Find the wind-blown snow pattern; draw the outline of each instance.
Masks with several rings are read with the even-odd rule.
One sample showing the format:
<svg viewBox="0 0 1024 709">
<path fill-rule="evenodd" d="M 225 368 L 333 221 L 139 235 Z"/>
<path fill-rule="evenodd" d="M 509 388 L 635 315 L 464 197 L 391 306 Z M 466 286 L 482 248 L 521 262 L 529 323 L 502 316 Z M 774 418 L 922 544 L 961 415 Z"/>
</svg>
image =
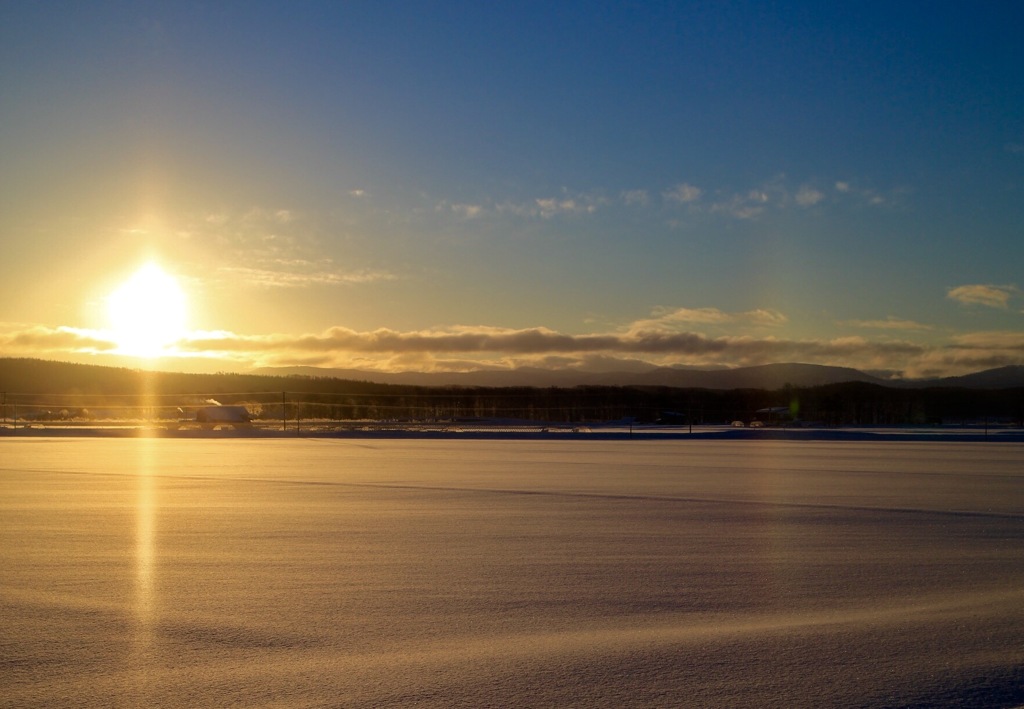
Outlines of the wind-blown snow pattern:
<svg viewBox="0 0 1024 709">
<path fill-rule="evenodd" d="M 577 707 L 1012 706 L 1024 704 L 1024 445 L 1015 443 L 775 441 L 219 440 L 26 438 L 0 441 L 0 707 L 383 707 L 573 706 Z"/>
</svg>

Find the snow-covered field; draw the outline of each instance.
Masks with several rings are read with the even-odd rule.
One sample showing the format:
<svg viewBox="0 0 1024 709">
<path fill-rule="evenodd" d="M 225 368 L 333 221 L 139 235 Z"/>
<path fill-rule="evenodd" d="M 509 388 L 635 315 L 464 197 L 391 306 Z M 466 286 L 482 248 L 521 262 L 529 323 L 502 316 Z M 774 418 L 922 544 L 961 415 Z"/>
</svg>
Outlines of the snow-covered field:
<svg viewBox="0 0 1024 709">
<path fill-rule="evenodd" d="M 494 440 L 9 438 L 0 443 L 0 707 L 39 707 L 724 706 L 1011 706 L 1024 704 L 1024 444 L 987 442 L 624 440 Z"/>
</svg>

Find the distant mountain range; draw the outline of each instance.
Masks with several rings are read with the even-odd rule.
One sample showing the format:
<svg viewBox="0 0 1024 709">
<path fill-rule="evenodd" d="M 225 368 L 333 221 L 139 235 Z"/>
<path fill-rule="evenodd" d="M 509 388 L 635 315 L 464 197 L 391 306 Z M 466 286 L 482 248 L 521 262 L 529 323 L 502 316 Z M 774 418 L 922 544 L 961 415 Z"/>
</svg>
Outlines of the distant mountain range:
<svg viewBox="0 0 1024 709">
<path fill-rule="evenodd" d="M 210 374 L 165 372 L 160 376 L 167 391 L 187 390 L 278 391 L 290 387 L 281 378 L 329 379 L 350 382 L 358 386 L 395 385 L 434 387 L 502 387 L 565 388 L 581 386 L 648 387 L 719 390 L 753 389 L 775 391 L 789 385 L 802 388 L 858 382 L 894 389 L 953 388 L 984 390 L 1024 388 L 1024 365 L 1008 366 L 956 377 L 912 380 L 884 378 L 850 368 L 793 363 L 706 370 L 666 367 L 637 368 L 631 371 L 603 372 L 525 368 L 510 370 L 486 370 L 458 373 L 377 372 L 364 370 L 305 367 L 263 368 L 243 373 L 224 373 Z M 100 392 L 131 391 L 137 384 L 139 370 L 33 359 L 0 358 L 0 392 Z M 302 387 L 309 391 L 312 381 Z"/>
<path fill-rule="evenodd" d="M 585 372 L 531 368 L 521 368 L 513 370 L 483 370 L 468 372 L 426 373 L 409 372 L 387 373 L 361 370 L 308 367 L 278 367 L 256 369 L 252 375 L 321 377 L 389 384 L 428 386 L 537 387 L 608 386 L 661 386 L 726 390 L 742 388 L 776 390 L 788 385 L 805 387 L 852 382 L 861 382 L 897 388 L 946 387 L 978 389 L 996 389 L 1024 387 L 1024 366 L 1016 365 L 987 370 L 964 376 L 931 379 L 899 380 L 881 378 L 850 368 L 798 363 L 783 363 L 731 369 L 703 370 L 663 367 L 642 371 L 620 372 Z"/>
</svg>

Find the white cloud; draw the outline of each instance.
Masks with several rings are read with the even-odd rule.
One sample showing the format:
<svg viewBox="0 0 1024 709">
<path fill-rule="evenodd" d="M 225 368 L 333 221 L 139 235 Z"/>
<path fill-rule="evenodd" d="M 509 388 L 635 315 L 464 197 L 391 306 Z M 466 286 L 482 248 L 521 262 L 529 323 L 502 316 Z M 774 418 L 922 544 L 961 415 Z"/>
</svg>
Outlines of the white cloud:
<svg viewBox="0 0 1024 709">
<path fill-rule="evenodd" d="M 330 268 L 331 264 L 329 260 L 324 260 L 319 264 L 299 259 L 267 263 L 264 268 L 237 266 L 219 268 L 218 272 L 228 275 L 234 282 L 240 280 L 250 285 L 271 288 L 301 288 L 320 285 L 352 285 L 394 280 L 395 276 L 389 272 L 369 269 L 349 271 L 341 271 Z"/>
<path fill-rule="evenodd" d="M 538 198 L 526 203 L 505 202 L 495 206 L 495 212 L 499 214 L 509 214 L 520 217 L 549 219 L 559 216 L 564 216 L 584 214 L 592 214 L 607 203 L 607 199 L 597 194 L 587 193 L 572 193 L 565 189 L 563 196 Z"/>
<path fill-rule="evenodd" d="M 999 367 L 1024 364 L 1024 333 L 1008 331 L 990 331 L 955 335 L 947 346 L 931 348 L 912 361 L 907 368 L 908 376 L 948 376 L 969 373 Z"/>
<path fill-rule="evenodd" d="M 856 327 L 870 329 L 898 330 L 909 331 L 924 331 L 933 330 L 932 326 L 905 319 L 900 319 L 893 316 L 889 316 L 883 320 L 853 320 L 845 321 L 839 324 Z"/>
<path fill-rule="evenodd" d="M 31 356 L 48 355 L 58 353 L 95 353 L 112 352 L 118 346 L 111 337 L 99 331 L 62 326 L 58 327 L 49 327 L 41 325 L 28 325 L 13 323 L 1 323 L 0 328 L 0 348 L 6 356 L 19 354 Z"/>
<path fill-rule="evenodd" d="M 800 340 L 772 337 L 734 336 L 710 337 L 699 333 L 658 330 L 635 330 L 614 334 L 570 335 L 539 327 L 520 330 L 464 327 L 412 332 L 385 330 L 360 332 L 338 327 L 321 333 L 295 337 L 282 335 L 251 337 L 234 335 L 194 338 L 182 346 L 196 355 L 265 364 L 317 363 L 326 366 L 373 368 L 383 370 L 432 368 L 430 363 L 458 361 L 460 368 L 507 368 L 517 366 L 550 366 L 556 360 L 560 367 L 579 367 L 596 357 L 626 358 L 647 364 L 697 367 L 742 366 L 780 362 L 804 362 L 909 372 L 917 360 L 930 354 L 934 348 L 908 342 L 873 342 L 856 336 L 823 340 Z M 1017 358 L 1024 361 L 1023 352 Z"/>
<path fill-rule="evenodd" d="M 1003 309 L 1007 308 L 1010 298 L 1019 291 L 1015 286 L 973 284 L 950 288 L 946 296 L 961 303 L 983 305 L 989 307 Z"/>
<path fill-rule="evenodd" d="M 636 321 L 627 327 L 629 332 L 646 331 L 658 331 L 678 329 L 679 325 L 737 325 L 779 326 L 786 323 L 788 319 L 782 313 L 768 309 L 759 309 L 738 313 L 729 313 L 711 307 L 707 308 L 657 308 L 651 318 Z"/>
<path fill-rule="evenodd" d="M 703 190 L 696 186 L 686 183 L 680 183 L 663 192 L 663 196 L 667 201 L 683 204 L 687 204 L 696 202 L 700 200 L 703 194 Z"/>
<path fill-rule="evenodd" d="M 799 189 L 795 197 L 796 203 L 802 207 L 809 207 L 815 205 L 824 200 L 825 196 L 822 192 L 808 185 L 802 185 Z"/>
<path fill-rule="evenodd" d="M 968 349 L 995 350 L 1010 350 L 1024 352 L 1024 332 L 1008 331 L 985 331 L 958 335 L 951 339 L 957 347 Z"/>
<path fill-rule="evenodd" d="M 318 335 L 286 336 L 235 336 L 194 339 L 189 346 L 196 349 L 257 351 L 285 348 L 302 351 L 346 351 L 387 354 L 419 352 L 440 353 L 497 353 L 530 354 L 611 353 L 699 355 L 729 355 L 742 360 L 773 361 L 791 361 L 779 355 L 844 355 L 877 350 L 905 354 L 919 352 L 922 347 L 909 343 L 875 343 L 852 337 L 829 340 L 790 340 L 772 337 L 760 338 L 741 336 L 708 337 L 699 333 L 632 329 L 627 333 L 570 335 L 540 327 L 516 330 L 490 327 L 463 327 L 405 333 L 384 329 L 369 332 L 358 332 L 342 327 L 331 328 Z"/>
<path fill-rule="evenodd" d="M 630 190 L 622 193 L 621 198 L 626 205 L 637 206 L 647 206 L 650 202 L 650 198 L 648 192 L 645 190 Z"/>
<path fill-rule="evenodd" d="M 480 205 L 464 204 L 455 204 L 450 207 L 452 211 L 462 217 L 468 219 L 473 219 L 482 216 L 484 213 L 484 207 Z"/>
<path fill-rule="evenodd" d="M 807 208 L 824 203 L 830 195 L 808 182 L 796 187 L 789 183 L 785 175 L 780 174 L 754 187 L 739 191 L 720 190 L 711 193 L 692 183 L 682 181 L 659 192 L 664 204 L 675 206 L 684 206 L 688 214 L 720 214 L 743 220 L 757 219 L 769 211 L 790 209 L 794 206 Z M 482 204 L 454 203 L 444 200 L 438 203 L 435 209 L 439 213 L 448 211 L 464 218 L 473 218 L 490 215 L 511 215 L 516 217 L 550 219 L 561 216 L 593 214 L 609 204 L 631 207 L 648 207 L 652 202 L 652 193 L 644 189 L 624 190 L 612 199 L 602 196 L 600 192 L 578 192 L 563 188 L 561 195 L 540 197 L 527 201 L 486 201 Z M 878 205 L 889 204 L 896 200 L 896 191 L 887 196 L 870 189 L 857 187 L 848 181 L 836 181 L 834 185 L 836 193 L 865 204 Z"/>
<path fill-rule="evenodd" d="M 240 220 L 245 223 L 260 225 L 275 224 L 286 224 L 295 220 L 298 216 L 289 209 L 280 208 L 272 209 L 257 206 L 251 208 L 242 215 Z"/>
<path fill-rule="evenodd" d="M 834 182 L 834 190 L 843 196 L 845 200 L 871 206 L 891 206 L 899 203 L 900 199 L 909 191 L 902 188 L 897 188 L 882 192 L 872 188 L 858 185 L 846 180 Z M 798 204 L 800 196 L 798 192 L 797 198 Z"/>
<path fill-rule="evenodd" d="M 348 285 L 395 279 L 394 274 L 350 263 L 349 268 L 341 269 L 324 255 L 324 241 L 336 239 L 338 225 L 326 217 L 306 214 L 286 207 L 271 208 L 255 206 L 244 210 L 222 210 L 205 214 L 185 221 L 192 249 L 192 271 L 213 281 L 227 278 L 247 285 L 270 288 L 299 288 L 317 285 Z"/>
<path fill-rule="evenodd" d="M 539 216 L 546 219 L 554 216 L 558 214 L 574 213 L 582 210 L 575 200 L 571 199 L 543 198 L 535 200 Z"/>
<path fill-rule="evenodd" d="M 202 246 L 206 251 L 207 259 L 215 254 L 220 258 L 234 262 L 248 263 L 254 260 L 284 253 L 295 253 L 315 246 L 311 234 L 316 228 L 309 218 L 291 209 L 257 207 L 237 211 L 225 210 L 185 219 L 173 231 Z"/>
<path fill-rule="evenodd" d="M 438 213 L 451 213 L 466 220 L 478 218 L 486 214 L 486 209 L 485 205 L 464 203 L 450 203 L 446 201 L 442 201 L 435 206 L 434 211 Z"/>
<path fill-rule="evenodd" d="M 711 208 L 712 212 L 727 214 L 737 219 L 746 220 L 752 220 L 763 214 L 767 195 L 756 191 L 752 191 L 744 195 L 735 195 L 726 200 L 716 202 Z"/>
<path fill-rule="evenodd" d="M 647 365 L 700 367 L 745 366 L 778 362 L 802 362 L 897 372 L 906 377 L 951 375 L 1011 364 L 1024 364 L 1024 333 L 1005 331 L 960 334 L 945 344 L 924 344 L 906 341 L 875 341 L 860 337 L 821 339 L 796 339 L 772 336 L 736 335 L 713 336 L 668 327 L 686 322 L 740 324 L 777 322 L 781 316 L 771 310 L 729 314 L 711 309 L 676 309 L 617 333 L 566 334 L 542 327 L 521 329 L 463 326 L 404 332 L 387 329 L 361 332 L 337 326 L 316 334 L 251 336 L 227 332 L 194 332 L 176 344 L 178 355 L 242 367 L 299 364 L 369 369 L 385 371 L 448 369 L 504 369 L 523 366 L 577 368 L 600 366 L 600 362 L 629 361 L 636 369 Z M 117 345 L 101 332 L 63 327 L 30 326 L 0 323 L 0 347 L 7 356 L 111 356 Z"/>
<path fill-rule="evenodd" d="M 750 189 L 743 193 L 737 193 L 717 199 L 710 207 L 712 213 L 726 214 L 740 220 L 753 220 L 763 215 L 768 208 L 782 209 L 790 202 L 790 198 L 784 175 L 779 175 L 757 187 Z"/>
</svg>

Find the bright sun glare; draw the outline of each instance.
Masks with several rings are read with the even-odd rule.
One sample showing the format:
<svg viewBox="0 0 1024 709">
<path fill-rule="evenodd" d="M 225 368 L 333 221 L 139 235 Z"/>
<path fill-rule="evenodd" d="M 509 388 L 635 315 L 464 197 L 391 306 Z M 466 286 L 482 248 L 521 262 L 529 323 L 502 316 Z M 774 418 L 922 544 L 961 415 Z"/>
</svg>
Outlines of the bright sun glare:
<svg viewBox="0 0 1024 709">
<path fill-rule="evenodd" d="M 176 279 L 165 272 L 156 263 L 146 263 L 108 297 L 108 315 L 119 353 L 141 357 L 157 357 L 167 353 L 170 346 L 186 333 L 186 296 Z"/>
</svg>

